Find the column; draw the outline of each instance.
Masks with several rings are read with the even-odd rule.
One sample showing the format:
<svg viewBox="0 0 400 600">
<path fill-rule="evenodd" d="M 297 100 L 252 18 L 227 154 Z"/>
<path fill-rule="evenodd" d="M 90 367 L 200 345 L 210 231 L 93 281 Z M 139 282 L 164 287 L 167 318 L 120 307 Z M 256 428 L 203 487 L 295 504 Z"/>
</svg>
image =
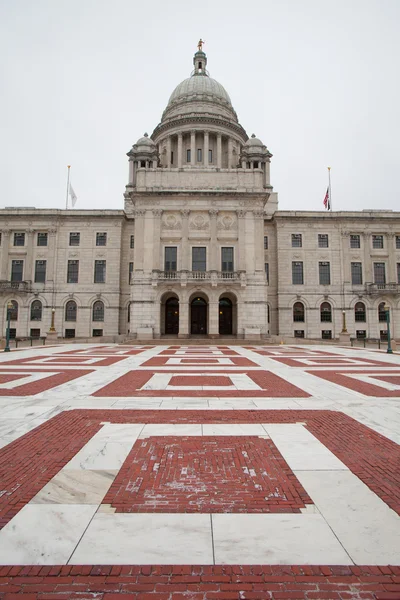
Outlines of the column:
<svg viewBox="0 0 400 600">
<path fill-rule="evenodd" d="M 213 271 L 220 271 L 219 264 L 218 256 L 217 235 L 217 220 L 218 210 L 214 209 L 209 209 L 210 221 L 210 249 L 209 266 L 208 270 Z"/>
<path fill-rule="evenodd" d="M 171 166 L 171 136 L 168 136 L 167 138 L 167 142 L 166 146 L 167 150 L 167 158 L 166 165 L 167 163 L 167 168 L 170 168 Z"/>
<path fill-rule="evenodd" d="M 233 141 L 231 137 L 229 137 L 228 140 L 228 169 L 232 169 L 233 167 Z"/>
<path fill-rule="evenodd" d="M 144 217 L 146 211 L 142 209 L 134 210 L 135 223 L 135 227 L 134 231 L 135 235 L 134 263 L 135 270 L 143 270 L 144 266 L 144 253 L 143 255 L 144 247 Z"/>
<path fill-rule="evenodd" d="M 189 307 L 187 299 L 185 299 L 179 302 L 179 331 L 178 338 L 189 338 Z"/>
<path fill-rule="evenodd" d="M 386 238 L 388 254 L 388 264 L 387 283 L 397 283 L 396 261 L 395 254 L 395 233 L 387 233 Z"/>
<path fill-rule="evenodd" d="M 177 158 L 177 164 L 178 168 L 182 168 L 182 144 L 183 142 L 182 137 L 182 133 L 178 133 L 178 146 L 177 153 L 178 151 Z"/>
<path fill-rule="evenodd" d="M 134 180 L 134 162 L 131 156 L 129 159 L 129 184 L 133 184 Z"/>
<path fill-rule="evenodd" d="M 10 236 L 10 230 L 2 230 L 2 247 L 1 260 L 0 279 L 3 280 L 10 281 L 10 275 L 8 261 L 9 256 Z"/>
<path fill-rule="evenodd" d="M 246 210 L 237 210 L 238 222 L 238 251 L 239 255 L 238 260 L 238 271 L 245 271 L 246 267 L 245 256 L 245 250 L 246 246 L 245 241 L 245 224 Z"/>
<path fill-rule="evenodd" d="M 35 234 L 35 230 L 32 229 L 27 231 L 27 251 L 25 260 L 23 276 L 23 280 L 28 280 L 33 281 L 34 274 L 33 271 L 33 238 Z"/>
<path fill-rule="evenodd" d="M 161 228 L 161 223 L 162 209 L 152 209 L 153 217 L 153 259 L 152 270 L 156 269 L 161 270 L 160 263 L 160 250 Z"/>
<path fill-rule="evenodd" d="M 264 226 L 264 211 L 260 210 L 253 211 L 255 223 L 255 271 L 264 271 L 264 253 L 262 250 L 263 246 Z"/>
<path fill-rule="evenodd" d="M 217 134 L 217 168 L 221 168 L 222 162 L 222 138 L 221 134 Z"/>
<path fill-rule="evenodd" d="M 196 134 L 195 130 L 192 130 L 191 133 L 191 164 L 193 167 L 196 163 Z"/>
<path fill-rule="evenodd" d="M 189 218 L 190 210 L 188 209 L 181 210 L 182 220 L 182 230 L 181 247 L 180 254 L 181 252 L 180 262 L 181 266 L 181 270 L 192 270 L 189 263 L 190 259 L 190 256 L 188 244 L 189 224 Z"/>
<path fill-rule="evenodd" d="M 242 169 L 246 169 L 246 160 L 244 159 L 242 159 Z"/>
<path fill-rule="evenodd" d="M 209 131 L 204 131 L 204 158 L 203 163 L 205 167 L 208 167 L 209 163 Z"/>
<path fill-rule="evenodd" d="M 214 299 L 212 301 L 210 298 L 208 308 L 209 313 L 208 318 L 208 335 L 213 338 L 218 337 L 219 333 L 219 301 Z"/>
</svg>

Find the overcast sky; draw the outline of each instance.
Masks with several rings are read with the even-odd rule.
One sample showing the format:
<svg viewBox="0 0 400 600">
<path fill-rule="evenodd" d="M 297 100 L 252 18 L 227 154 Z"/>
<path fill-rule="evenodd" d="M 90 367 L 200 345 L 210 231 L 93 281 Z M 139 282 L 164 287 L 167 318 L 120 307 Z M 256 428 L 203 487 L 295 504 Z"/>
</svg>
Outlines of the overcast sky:
<svg viewBox="0 0 400 600">
<path fill-rule="evenodd" d="M 72 184 L 78 197 L 76 208 L 123 209 L 123 194 L 128 174 L 127 152 L 144 132 L 153 132 L 175 86 L 190 74 L 198 38 L 204 38 L 210 74 L 227 89 L 242 126 L 262 139 L 272 153 L 271 182 L 279 196 L 279 209 L 321 210 L 327 184 L 327 165 L 331 166 L 333 210 L 389 209 L 400 210 L 399 179 L 399 116 L 400 0 L 255 0 L 151 1 L 125 0 L 0 0 L 0 146 L 1 206 L 33 206 L 45 208 L 64 208 L 67 167 L 71 163 Z"/>
</svg>

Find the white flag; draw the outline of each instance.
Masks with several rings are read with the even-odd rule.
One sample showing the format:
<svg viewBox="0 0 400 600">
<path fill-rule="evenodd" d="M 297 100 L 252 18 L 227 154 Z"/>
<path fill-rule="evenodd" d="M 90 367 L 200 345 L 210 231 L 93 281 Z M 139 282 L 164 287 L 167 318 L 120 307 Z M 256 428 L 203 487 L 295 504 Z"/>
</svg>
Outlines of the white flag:
<svg viewBox="0 0 400 600">
<path fill-rule="evenodd" d="M 72 206 L 73 207 L 75 206 L 77 199 L 77 197 L 72 187 L 71 183 L 70 182 L 69 188 L 69 192 L 71 200 Z"/>
</svg>

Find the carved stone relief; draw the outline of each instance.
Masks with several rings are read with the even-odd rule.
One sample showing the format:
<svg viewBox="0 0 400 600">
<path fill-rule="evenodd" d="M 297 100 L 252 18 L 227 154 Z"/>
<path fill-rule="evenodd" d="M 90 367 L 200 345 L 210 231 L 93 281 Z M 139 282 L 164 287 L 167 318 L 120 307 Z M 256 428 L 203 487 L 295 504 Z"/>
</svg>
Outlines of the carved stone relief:
<svg viewBox="0 0 400 600">
<path fill-rule="evenodd" d="M 181 219 L 179 215 L 174 213 L 168 213 L 163 216 L 162 221 L 162 225 L 163 229 L 172 230 L 177 230 L 181 229 L 182 225 L 182 223 Z"/>
<path fill-rule="evenodd" d="M 190 225 L 189 226 L 191 230 L 207 230 L 209 227 L 209 217 L 204 214 L 198 213 L 194 213 L 190 221 Z"/>
<path fill-rule="evenodd" d="M 237 218 L 236 214 L 232 213 L 227 213 L 220 215 L 218 219 L 217 226 L 218 230 L 230 230 L 237 229 Z"/>
</svg>

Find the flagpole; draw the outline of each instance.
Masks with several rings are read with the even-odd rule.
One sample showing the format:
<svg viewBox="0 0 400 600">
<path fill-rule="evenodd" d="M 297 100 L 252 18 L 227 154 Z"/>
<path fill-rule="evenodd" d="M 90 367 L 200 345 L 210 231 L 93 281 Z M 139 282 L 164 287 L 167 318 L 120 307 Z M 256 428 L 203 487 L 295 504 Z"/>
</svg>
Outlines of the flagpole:
<svg viewBox="0 0 400 600">
<path fill-rule="evenodd" d="M 68 210 L 68 197 L 69 191 L 70 173 L 70 165 L 67 166 L 68 170 L 67 181 L 66 198 L 66 210 Z"/>
<path fill-rule="evenodd" d="M 328 169 L 329 188 L 329 197 L 330 207 L 330 211 L 332 211 L 332 202 L 331 185 L 331 167 L 327 167 Z"/>
</svg>

